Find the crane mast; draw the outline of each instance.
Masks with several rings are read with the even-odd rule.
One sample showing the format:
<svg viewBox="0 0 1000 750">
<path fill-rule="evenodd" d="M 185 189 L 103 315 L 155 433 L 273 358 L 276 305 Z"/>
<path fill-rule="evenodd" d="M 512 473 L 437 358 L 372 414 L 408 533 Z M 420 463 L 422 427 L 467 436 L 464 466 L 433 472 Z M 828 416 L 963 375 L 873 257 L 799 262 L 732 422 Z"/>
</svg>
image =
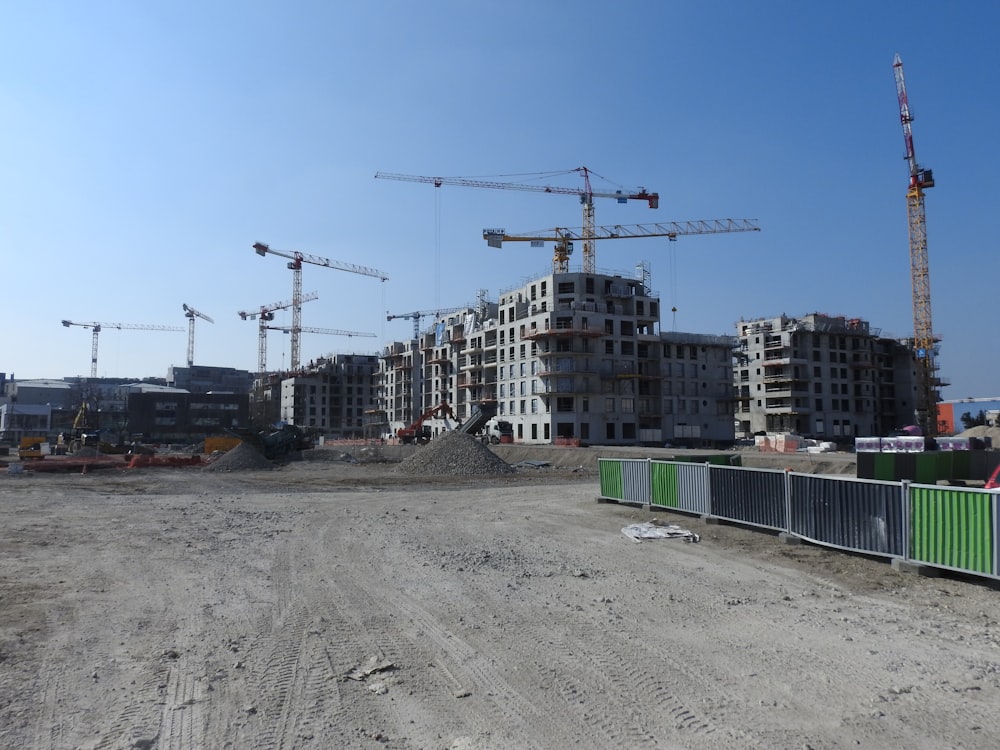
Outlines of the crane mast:
<svg viewBox="0 0 1000 750">
<path fill-rule="evenodd" d="M 265 243 L 257 242 L 252 245 L 257 254 L 263 256 L 269 253 L 289 259 L 287 266 L 293 273 L 292 322 L 291 333 L 291 369 L 298 370 L 300 362 L 302 264 L 307 263 L 378 278 L 384 282 L 390 278 L 385 273 L 372 268 L 333 260 L 296 251 L 287 251 L 275 250 Z"/>
<path fill-rule="evenodd" d="M 596 255 L 593 232 L 595 219 L 593 198 L 598 197 L 614 198 L 620 203 L 625 203 L 629 200 L 642 200 L 647 202 L 649 208 L 659 208 L 659 195 L 655 192 L 649 192 L 644 188 L 639 188 L 633 192 L 618 190 L 614 192 L 597 192 L 592 189 L 590 175 L 594 173 L 585 166 L 567 171 L 581 174 L 584 182 L 584 189 L 535 184 L 523 184 L 455 177 L 436 177 L 380 172 L 376 173 L 375 178 L 388 179 L 431 184 L 437 187 L 448 185 L 494 189 L 503 189 L 578 196 L 583 209 L 583 270 L 587 273 L 596 273 Z"/>
<path fill-rule="evenodd" d="M 273 320 L 275 311 L 292 308 L 295 303 L 294 301 L 285 301 L 260 306 L 257 311 L 241 311 L 237 313 L 242 320 L 259 320 L 258 333 L 258 367 L 257 374 L 258 378 L 263 378 L 266 371 L 267 351 L 267 332 L 269 328 L 268 323 Z M 298 300 L 299 306 L 305 302 L 314 300 L 318 298 L 318 293 L 311 292 L 303 295 L 301 293 Z"/>
<path fill-rule="evenodd" d="M 86 322 L 76 322 L 62 319 L 61 323 L 65 327 L 77 326 L 92 330 L 91 379 L 97 379 L 98 340 L 100 331 L 105 328 L 123 330 L 175 331 L 183 332 L 183 328 L 172 326 L 118 323 Z"/>
<path fill-rule="evenodd" d="M 916 406 L 916 419 L 926 436 L 938 435 L 937 405 L 939 398 L 936 373 L 936 339 L 933 331 L 924 190 L 934 187 L 933 171 L 921 167 L 916 158 L 911 125 L 913 119 L 909 107 L 901 58 L 897 52 L 893 61 L 893 67 L 906 153 L 904 157 L 908 164 L 909 180 L 906 194 L 914 331 L 914 352 L 917 383 Z"/>
<path fill-rule="evenodd" d="M 194 334 L 195 318 L 201 318 L 210 323 L 214 323 L 213 319 L 205 314 L 184 303 L 182 307 L 189 321 L 188 326 L 188 336 L 187 359 L 188 368 L 193 366 L 194 350 Z"/>
</svg>

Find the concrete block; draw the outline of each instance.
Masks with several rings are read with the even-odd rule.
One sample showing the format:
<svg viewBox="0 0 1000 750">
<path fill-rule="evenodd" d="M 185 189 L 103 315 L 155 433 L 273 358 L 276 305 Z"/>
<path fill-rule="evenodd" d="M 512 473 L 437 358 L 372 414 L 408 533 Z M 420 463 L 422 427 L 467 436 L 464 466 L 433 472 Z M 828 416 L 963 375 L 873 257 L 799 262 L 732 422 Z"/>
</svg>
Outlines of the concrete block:
<svg viewBox="0 0 1000 750">
<path fill-rule="evenodd" d="M 701 521 L 707 524 L 711 524 L 716 525 L 721 523 L 720 519 L 716 517 L 708 515 L 702 515 L 700 518 Z"/>
<path fill-rule="evenodd" d="M 890 561 L 893 569 L 903 573 L 910 573 L 933 578 L 940 577 L 941 573 L 940 569 L 918 562 L 906 560 L 899 558 L 894 558 Z"/>
<path fill-rule="evenodd" d="M 798 545 L 802 543 L 802 539 L 799 537 L 794 535 L 787 532 L 780 532 L 778 535 L 778 539 L 783 543 L 789 545 Z"/>
</svg>

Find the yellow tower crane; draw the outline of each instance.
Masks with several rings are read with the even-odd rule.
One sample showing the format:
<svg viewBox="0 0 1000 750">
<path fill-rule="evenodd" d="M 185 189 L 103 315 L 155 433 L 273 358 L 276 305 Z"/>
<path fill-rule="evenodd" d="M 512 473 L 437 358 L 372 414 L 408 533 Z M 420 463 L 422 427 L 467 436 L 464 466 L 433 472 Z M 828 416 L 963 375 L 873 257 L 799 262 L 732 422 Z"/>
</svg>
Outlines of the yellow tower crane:
<svg viewBox="0 0 1000 750">
<path fill-rule="evenodd" d="M 583 270 L 587 273 L 596 273 L 596 255 L 594 246 L 595 232 L 595 225 L 593 198 L 598 197 L 614 198 L 619 203 L 625 203 L 629 200 L 642 200 L 647 202 L 649 208 L 659 208 L 659 195 L 655 192 L 649 192 L 642 187 L 630 192 L 619 190 L 612 192 L 597 192 L 592 189 L 590 175 L 600 176 L 586 167 L 579 167 L 575 169 L 552 173 L 539 173 L 531 176 L 543 179 L 573 173 L 583 175 L 584 189 L 554 186 L 546 184 L 523 184 L 456 177 L 434 177 L 377 172 L 375 177 L 379 178 L 432 184 L 436 187 L 447 185 L 536 192 L 565 195 L 574 195 L 578 197 L 583 209 L 583 227 L 581 231 L 581 238 L 583 242 Z"/>
<path fill-rule="evenodd" d="M 933 331 L 924 190 L 934 187 L 933 171 L 921 167 L 916 160 L 911 125 L 913 119 L 909 108 L 901 59 L 898 52 L 892 61 L 906 152 L 905 157 L 909 170 L 909 181 L 906 193 L 914 328 L 913 345 L 917 388 L 915 410 L 916 419 L 924 434 L 933 437 L 939 433 L 937 404 L 940 399 L 936 369 L 937 339 Z"/>
<path fill-rule="evenodd" d="M 716 219 L 679 222 L 592 227 L 589 231 L 591 239 L 613 239 L 655 237 L 665 237 L 674 242 L 678 236 L 755 231 L 761 231 L 755 220 L 747 219 Z M 483 236 L 490 247 L 500 248 L 503 242 L 529 241 L 536 246 L 548 241 L 555 242 L 553 257 L 553 273 L 568 273 L 569 258 L 573 251 L 573 241 L 583 239 L 587 233 L 587 227 L 581 228 L 557 228 L 526 233 L 510 234 L 499 228 L 488 228 L 483 230 Z"/>
</svg>

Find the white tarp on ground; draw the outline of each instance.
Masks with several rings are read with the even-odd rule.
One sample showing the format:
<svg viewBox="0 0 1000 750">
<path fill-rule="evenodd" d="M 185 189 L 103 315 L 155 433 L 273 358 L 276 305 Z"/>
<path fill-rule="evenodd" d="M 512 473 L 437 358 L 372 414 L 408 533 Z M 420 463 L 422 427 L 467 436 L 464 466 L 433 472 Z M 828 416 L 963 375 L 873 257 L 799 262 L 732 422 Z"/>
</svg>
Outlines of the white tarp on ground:
<svg viewBox="0 0 1000 750">
<path fill-rule="evenodd" d="M 700 536 L 674 524 L 668 524 L 654 520 L 649 522 L 633 524 L 622 528 L 622 534 L 636 542 L 659 539 L 679 538 L 687 542 L 700 542 Z"/>
</svg>

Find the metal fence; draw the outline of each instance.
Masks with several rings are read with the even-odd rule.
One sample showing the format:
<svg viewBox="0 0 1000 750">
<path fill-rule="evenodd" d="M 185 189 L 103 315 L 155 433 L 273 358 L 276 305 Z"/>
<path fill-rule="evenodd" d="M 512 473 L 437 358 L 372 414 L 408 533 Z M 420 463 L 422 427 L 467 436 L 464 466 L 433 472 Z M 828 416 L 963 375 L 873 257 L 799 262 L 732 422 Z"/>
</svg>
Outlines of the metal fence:
<svg viewBox="0 0 1000 750">
<path fill-rule="evenodd" d="M 598 458 L 601 499 L 680 511 L 782 532 L 827 547 L 911 561 L 939 568 L 1000 579 L 1000 491 L 914 483 L 804 474 L 787 471 L 748 468 L 707 462 L 702 464 L 648 459 Z"/>
</svg>

